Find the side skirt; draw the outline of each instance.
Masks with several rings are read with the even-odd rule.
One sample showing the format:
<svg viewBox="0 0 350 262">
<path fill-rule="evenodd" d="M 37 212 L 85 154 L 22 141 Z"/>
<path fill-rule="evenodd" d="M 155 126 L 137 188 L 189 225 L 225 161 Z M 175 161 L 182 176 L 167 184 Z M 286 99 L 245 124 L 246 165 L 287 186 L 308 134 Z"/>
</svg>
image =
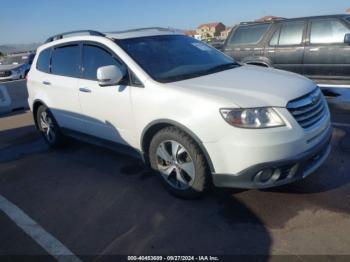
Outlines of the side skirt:
<svg viewBox="0 0 350 262">
<path fill-rule="evenodd" d="M 143 161 L 143 153 L 140 151 L 129 146 L 122 144 L 103 139 L 83 133 L 73 130 L 66 128 L 60 128 L 60 129 L 65 136 L 84 142 L 109 149 L 118 153 L 119 153 L 138 159 Z"/>
</svg>

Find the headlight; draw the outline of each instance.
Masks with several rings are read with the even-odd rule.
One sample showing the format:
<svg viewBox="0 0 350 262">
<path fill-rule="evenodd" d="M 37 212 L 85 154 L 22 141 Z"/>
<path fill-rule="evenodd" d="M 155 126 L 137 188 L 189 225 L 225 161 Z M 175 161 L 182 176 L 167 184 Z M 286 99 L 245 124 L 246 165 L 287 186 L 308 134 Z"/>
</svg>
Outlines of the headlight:
<svg viewBox="0 0 350 262">
<path fill-rule="evenodd" d="M 250 109 L 221 109 L 220 112 L 223 118 L 230 124 L 237 127 L 244 128 L 250 128 L 254 129 L 263 128 L 267 128 L 285 126 L 284 122 L 278 114 L 273 108 L 252 108 Z"/>
</svg>

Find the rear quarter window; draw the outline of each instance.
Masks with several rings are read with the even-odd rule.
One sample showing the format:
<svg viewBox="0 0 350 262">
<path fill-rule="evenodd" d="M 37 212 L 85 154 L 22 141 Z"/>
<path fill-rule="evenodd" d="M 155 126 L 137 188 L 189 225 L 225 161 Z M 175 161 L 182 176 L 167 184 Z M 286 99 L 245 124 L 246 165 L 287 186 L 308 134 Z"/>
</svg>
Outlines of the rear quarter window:
<svg viewBox="0 0 350 262">
<path fill-rule="evenodd" d="M 48 73 L 49 72 L 50 54 L 50 49 L 45 49 L 47 50 L 43 50 L 39 55 L 36 66 L 37 70 L 38 70 L 42 72 Z"/>
<path fill-rule="evenodd" d="M 229 45 L 253 45 L 259 43 L 269 28 L 271 24 L 259 24 L 255 25 L 251 25 L 238 27 L 232 35 L 229 42 Z"/>
</svg>

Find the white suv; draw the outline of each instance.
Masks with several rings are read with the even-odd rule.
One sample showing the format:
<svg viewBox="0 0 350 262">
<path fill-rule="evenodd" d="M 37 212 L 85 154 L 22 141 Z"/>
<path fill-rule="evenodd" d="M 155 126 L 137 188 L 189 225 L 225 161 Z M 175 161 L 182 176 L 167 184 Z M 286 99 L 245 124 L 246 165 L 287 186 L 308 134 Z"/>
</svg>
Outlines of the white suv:
<svg viewBox="0 0 350 262">
<path fill-rule="evenodd" d="M 331 126 L 328 106 L 319 88 L 310 80 L 292 73 L 252 66 L 243 66 L 210 46 L 173 30 L 158 28 L 150 28 L 105 34 L 94 31 L 72 32 L 51 37 L 44 45 L 39 48 L 28 78 L 29 103 L 37 126 L 48 143 L 54 147 L 61 145 L 66 135 L 127 152 L 135 152 L 155 170 L 159 171 L 159 176 L 168 190 L 175 195 L 186 198 L 198 197 L 213 184 L 218 187 L 263 188 L 278 186 L 301 179 L 313 172 L 324 162 L 330 151 Z"/>
</svg>

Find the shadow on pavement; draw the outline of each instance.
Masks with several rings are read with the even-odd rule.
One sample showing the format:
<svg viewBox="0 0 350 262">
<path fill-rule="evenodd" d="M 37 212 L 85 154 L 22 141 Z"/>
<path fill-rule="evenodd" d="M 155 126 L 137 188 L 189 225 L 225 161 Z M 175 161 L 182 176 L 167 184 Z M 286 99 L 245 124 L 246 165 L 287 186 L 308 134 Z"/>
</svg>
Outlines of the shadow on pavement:
<svg viewBox="0 0 350 262">
<path fill-rule="evenodd" d="M 102 255 L 121 254 L 127 255 L 134 254 L 171 254 L 175 255 L 194 254 L 252 254 L 265 255 L 264 260 L 270 252 L 271 238 L 268 231 L 259 217 L 233 195 L 224 193 L 215 193 L 196 201 L 185 201 L 174 198 L 164 190 L 158 180 L 157 174 L 147 170 L 140 161 L 111 151 L 106 149 L 77 142 L 70 143 L 64 150 L 49 150 L 42 139 L 32 134 L 33 126 L 26 127 L 0 132 L 0 137 L 8 137 L 0 142 L 7 145 L 10 140 L 11 145 L 0 148 L 0 194 L 22 209 L 34 220 L 78 255 L 92 255 L 91 258 Z M 2 254 L 20 253 L 21 247 L 15 243 L 7 245 L 7 250 L 2 250 Z M 0 235 L 0 241 L 7 241 L 2 237 L 11 234 L 2 227 L 5 233 Z M 13 137 L 19 138 L 20 143 L 14 142 Z"/>
</svg>

